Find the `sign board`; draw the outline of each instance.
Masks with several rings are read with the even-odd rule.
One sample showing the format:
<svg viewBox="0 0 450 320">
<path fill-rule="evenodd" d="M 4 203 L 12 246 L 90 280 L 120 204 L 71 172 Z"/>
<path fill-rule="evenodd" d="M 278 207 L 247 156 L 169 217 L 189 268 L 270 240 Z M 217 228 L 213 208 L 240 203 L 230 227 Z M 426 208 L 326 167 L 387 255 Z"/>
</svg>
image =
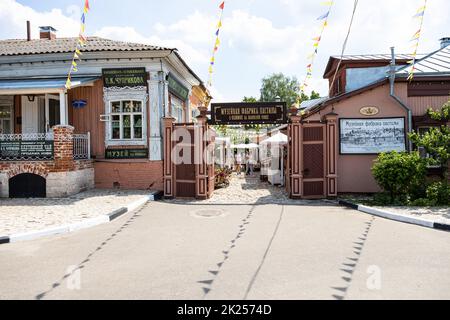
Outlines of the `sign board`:
<svg viewBox="0 0 450 320">
<path fill-rule="evenodd" d="M 182 100 L 185 101 L 188 99 L 189 95 L 189 89 L 188 89 L 184 86 L 175 78 L 169 73 L 168 78 L 168 88 L 170 92 Z"/>
<path fill-rule="evenodd" d="M 405 118 L 384 118 L 362 119 L 344 119 L 340 118 L 340 154 L 378 154 L 384 152 L 397 151 L 401 152 L 406 150 L 405 122 Z"/>
<path fill-rule="evenodd" d="M 116 68 L 114 69 L 103 69 L 102 72 L 104 84 L 104 87 L 108 88 L 111 87 L 139 87 L 147 85 L 147 74 L 145 68 Z"/>
<path fill-rule="evenodd" d="M 256 103 L 219 103 L 211 104 L 211 119 L 210 123 L 213 125 L 225 125 L 229 124 L 233 125 L 248 124 L 284 124 L 288 122 L 287 115 L 287 107 L 285 102 L 258 102 Z"/>
<path fill-rule="evenodd" d="M 108 159 L 147 159 L 148 157 L 148 149 L 106 149 L 105 154 L 105 158 Z"/>
<path fill-rule="evenodd" d="M 374 116 L 378 114 L 379 112 L 379 108 L 375 106 L 367 106 L 360 109 L 360 113 L 365 116 Z"/>
<path fill-rule="evenodd" d="M 17 141 L 0 141 L 0 160 L 52 160 L 54 156 L 54 145 L 53 141 L 35 140 L 21 140 Z"/>
</svg>

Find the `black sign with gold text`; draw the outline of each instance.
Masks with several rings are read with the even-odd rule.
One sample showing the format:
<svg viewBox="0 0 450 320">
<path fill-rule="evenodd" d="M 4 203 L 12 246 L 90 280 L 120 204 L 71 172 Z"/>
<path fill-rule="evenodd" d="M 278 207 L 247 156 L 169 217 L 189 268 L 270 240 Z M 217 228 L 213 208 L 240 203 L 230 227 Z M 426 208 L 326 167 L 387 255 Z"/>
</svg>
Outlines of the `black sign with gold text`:
<svg viewBox="0 0 450 320">
<path fill-rule="evenodd" d="M 285 102 L 259 102 L 255 103 L 217 103 L 211 104 L 211 117 L 210 124 L 216 125 L 265 124 L 284 124 L 288 122 L 287 117 L 287 107 Z"/>
<path fill-rule="evenodd" d="M 102 70 L 104 85 L 105 88 L 114 87 L 128 87 L 147 86 L 147 74 L 145 68 L 116 68 L 114 69 L 104 69 Z"/>
</svg>

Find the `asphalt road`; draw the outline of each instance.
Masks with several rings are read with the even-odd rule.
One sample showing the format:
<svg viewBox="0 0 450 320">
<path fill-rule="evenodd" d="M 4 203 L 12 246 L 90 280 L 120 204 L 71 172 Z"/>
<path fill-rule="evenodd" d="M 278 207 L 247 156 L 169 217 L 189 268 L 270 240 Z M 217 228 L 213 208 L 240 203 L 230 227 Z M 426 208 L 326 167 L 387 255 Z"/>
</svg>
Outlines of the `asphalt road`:
<svg viewBox="0 0 450 320">
<path fill-rule="evenodd" d="M 382 219 L 337 206 L 245 205 L 186 205 L 152 202 L 138 212 L 126 215 L 112 223 L 67 235 L 0 246 L 0 299 L 450 299 L 450 233 Z"/>
</svg>

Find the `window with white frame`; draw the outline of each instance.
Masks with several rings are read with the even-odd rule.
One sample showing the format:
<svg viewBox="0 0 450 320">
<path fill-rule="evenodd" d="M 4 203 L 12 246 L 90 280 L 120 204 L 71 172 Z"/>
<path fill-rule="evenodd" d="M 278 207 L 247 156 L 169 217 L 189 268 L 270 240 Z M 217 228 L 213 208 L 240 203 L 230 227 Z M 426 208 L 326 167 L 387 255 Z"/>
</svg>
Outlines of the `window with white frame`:
<svg viewBox="0 0 450 320">
<path fill-rule="evenodd" d="M 182 123 L 184 118 L 184 103 L 180 100 L 172 96 L 171 99 L 171 107 L 172 117 L 174 117 L 175 118 L 177 123 Z"/>
<path fill-rule="evenodd" d="M 12 122 L 13 114 L 12 110 L 13 104 L 13 98 L 7 97 L 0 97 L 0 134 L 11 134 L 13 130 L 13 120 Z"/>
<path fill-rule="evenodd" d="M 144 128 L 143 105 L 143 101 L 137 100 L 119 100 L 115 101 L 111 101 L 110 104 L 111 111 L 110 116 L 111 121 L 110 140 L 142 140 L 144 137 Z"/>
</svg>

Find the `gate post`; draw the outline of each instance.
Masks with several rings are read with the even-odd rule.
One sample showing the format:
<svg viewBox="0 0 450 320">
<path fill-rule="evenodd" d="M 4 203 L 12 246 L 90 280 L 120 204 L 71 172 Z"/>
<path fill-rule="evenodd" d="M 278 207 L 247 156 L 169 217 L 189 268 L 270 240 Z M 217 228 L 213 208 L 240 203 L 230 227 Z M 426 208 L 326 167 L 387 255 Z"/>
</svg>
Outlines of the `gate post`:
<svg viewBox="0 0 450 320">
<path fill-rule="evenodd" d="M 202 200 L 206 200 L 208 197 L 208 176 L 207 165 L 205 157 L 205 151 L 207 147 L 207 142 L 205 138 L 205 134 L 207 130 L 207 107 L 199 107 L 200 114 L 197 118 L 197 123 L 194 128 L 194 144 L 196 175 L 196 199 Z"/>
<path fill-rule="evenodd" d="M 290 135 L 289 139 L 290 143 L 290 198 L 294 199 L 298 199 L 302 198 L 303 194 L 303 184 L 302 161 L 302 148 L 303 144 L 302 142 L 303 138 L 301 118 L 298 114 L 298 109 L 294 108 L 291 111 L 291 117 L 290 115 L 291 122 L 289 131 Z"/>
<path fill-rule="evenodd" d="M 327 182 L 327 197 L 337 197 L 337 155 L 337 142 L 338 144 L 337 135 L 337 113 L 332 112 L 324 116 L 327 123 L 326 128 L 326 160 L 327 176 L 326 174 Z"/>
<path fill-rule="evenodd" d="M 172 156 L 173 142 L 172 143 L 173 135 L 173 130 L 174 130 L 173 126 L 175 119 L 171 117 L 163 117 L 164 133 L 164 198 L 174 198 L 175 196 L 174 187 L 175 189 L 174 176 L 174 169 Z"/>
</svg>

